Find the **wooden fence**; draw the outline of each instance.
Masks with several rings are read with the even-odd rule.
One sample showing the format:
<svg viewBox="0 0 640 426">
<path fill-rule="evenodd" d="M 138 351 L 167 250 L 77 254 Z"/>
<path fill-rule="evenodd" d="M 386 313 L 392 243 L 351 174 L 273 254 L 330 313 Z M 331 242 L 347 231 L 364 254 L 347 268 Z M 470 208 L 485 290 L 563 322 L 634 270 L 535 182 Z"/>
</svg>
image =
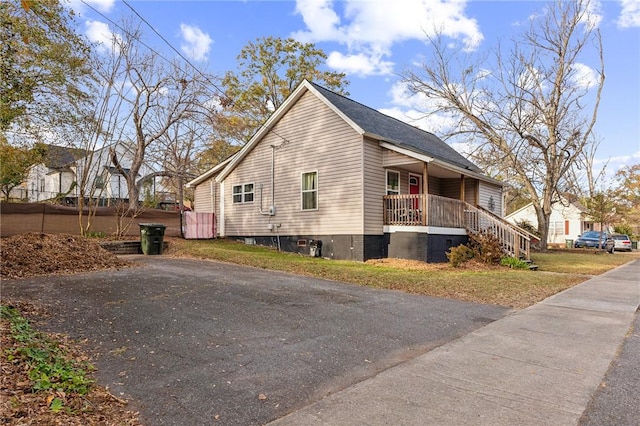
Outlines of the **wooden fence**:
<svg viewBox="0 0 640 426">
<path fill-rule="evenodd" d="M 29 232 L 48 233 L 59 233 L 80 234 L 79 216 L 77 208 L 43 203 L 0 203 L 0 238 Z M 140 236 L 139 223 L 158 223 L 166 226 L 165 236 L 180 236 L 180 213 L 176 212 L 153 209 L 146 209 L 134 218 L 125 218 L 125 223 L 130 223 L 125 236 Z M 103 233 L 108 236 L 116 234 L 118 215 L 114 207 L 101 207 L 96 209 L 96 214 L 91 220 L 91 227 L 90 232 Z M 88 211 L 84 211 L 84 224 L 86 225 Z"/>
</svg>

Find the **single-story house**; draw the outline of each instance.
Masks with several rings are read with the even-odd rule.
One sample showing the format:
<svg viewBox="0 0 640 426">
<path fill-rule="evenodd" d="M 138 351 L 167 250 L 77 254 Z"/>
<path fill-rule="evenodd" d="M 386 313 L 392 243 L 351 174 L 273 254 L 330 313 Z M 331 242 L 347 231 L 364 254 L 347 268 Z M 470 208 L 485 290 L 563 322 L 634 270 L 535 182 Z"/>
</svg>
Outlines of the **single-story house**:
<svg viewBox="0 0 640 426">
<path fill-rule="evenodd" d="M 575 197 L 569 196 L 562 196 L 560 200 L 552 205 L 552 210 L 549 221 L 550 221 L 548 237 L 548 243 L 565 245 L 567 240 L 573 240 L 583 233 L 588 231 L 601 229 L 599 224 L 593 222 L 585 212 L 585 208 Z M 524 222 L 528 223 L 538 229 L 538 220 L 533 204 L 530 203 L 504 217 L 511 223 L 518 225 Z"/>
<path fill-rule="evenodd" d="M 187 186 L 195 189 L 194 212 L 210 213 L 215 216 L 217 236 L 243 240 L 248 243 L 272 246 L 283 250 L 331 258 L 364 261 L 374 258 L 392 257 L 435 262 L 447 261 L 446 252 L 449 248 L 467 242 L 469 232 L 491 231 L 499 235 L 506 250 L 513 254 L 528 256 L 528 237 L 501 219 L 503 212 L 502 182 L 482 174 L 480 169 L 436 136 L 305 80 L 292 93 L 242 149 L 229 159 L 189 182 Z"/>
</svg>

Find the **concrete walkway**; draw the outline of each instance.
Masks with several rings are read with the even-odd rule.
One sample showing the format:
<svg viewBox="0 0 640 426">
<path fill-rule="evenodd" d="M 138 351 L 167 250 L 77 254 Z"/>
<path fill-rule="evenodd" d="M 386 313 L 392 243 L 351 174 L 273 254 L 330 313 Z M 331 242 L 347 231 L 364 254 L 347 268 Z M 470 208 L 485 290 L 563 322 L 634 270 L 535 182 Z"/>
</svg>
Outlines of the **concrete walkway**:
<svg viewBox="0 0 640 426">
<path fill-rule="evenodd" d="M 269 424 L 274 426 L 298 425 L 576 425 L 602 380 L 631 326 L 640 303 L 640 260 L 636 260 L 486 326 L 463 337 L 295 412 Z"/>
</svg>

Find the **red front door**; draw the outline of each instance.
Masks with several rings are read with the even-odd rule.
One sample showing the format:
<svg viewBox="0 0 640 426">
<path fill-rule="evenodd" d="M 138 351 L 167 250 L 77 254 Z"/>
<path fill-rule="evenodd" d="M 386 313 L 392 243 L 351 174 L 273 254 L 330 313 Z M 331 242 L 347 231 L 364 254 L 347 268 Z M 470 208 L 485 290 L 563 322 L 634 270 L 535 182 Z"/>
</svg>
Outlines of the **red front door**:
<svg viewBox="0 0 640 426">
<path fill-rule="evenodd" d="M 416 175 L 409 175 L 409 194 L 421 194 L 421 177 Z M 413 210 L 419 210 L 420 206 L 419 199 L 416 198 L 413 202 Z"/>
</svg>

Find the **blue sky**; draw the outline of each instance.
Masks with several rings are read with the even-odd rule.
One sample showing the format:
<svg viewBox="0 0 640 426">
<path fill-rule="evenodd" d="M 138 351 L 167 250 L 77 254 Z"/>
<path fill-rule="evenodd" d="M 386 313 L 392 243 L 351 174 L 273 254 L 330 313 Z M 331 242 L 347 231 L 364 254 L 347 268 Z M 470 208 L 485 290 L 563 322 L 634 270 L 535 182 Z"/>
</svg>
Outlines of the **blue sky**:
<svg viewBox="0 0 640 426">
<path fill-rule="evenodd" d="M 507 46 L 512 36 L 521 32 L 531 16 L 544 12 L 545 3 L 540 1 L 390 0 L 369 0 L 225 1 L 190 1 L 128 0 L 129 4 L 174 46 L 204 71 L 220 75 L 235 68 L 237 55 L 248 42 L 265 36 L 292 37 L 304 42 L 313 42 L 328 54 L 327 68 L 347 73 L 350 97 L 355 100 L 401 119 L 418 116 L 412 99 L 407 97 L 400 84 L 399 73 L 414 65 L 425 52 L 424 32 L 434 28 L 442 28 L 449 41 L 463 51 L 485 51 L 496 47 L 498 41 Z M 598 17 L 604 45 L 606 78 L 596 131 L 601 141 L 597 156 L 600 165 L 608 160 L 609 176 L 621 166 L 640 163 L 640 0 L 603 0 L 591 2 L 593 13 Z M 80 29 L 92 40 L 99 41 L 108 34 L 107 18 L 117 22 L 124 17 L 136 16 L 124 2 L 114 0 L 71 0 L 71 5 L 79 14 Z M 168 54 L 172 53 L 165 43 L 143 24 L 147 43 Z M 584 76 L 589 77 L 591 68 L 598 65 L 585 58 Z M 438 123 L 420 123 L 426 129 L 438 134 Z M 86 6 L 90 5 L 104 16 Z"/>
</svg>

